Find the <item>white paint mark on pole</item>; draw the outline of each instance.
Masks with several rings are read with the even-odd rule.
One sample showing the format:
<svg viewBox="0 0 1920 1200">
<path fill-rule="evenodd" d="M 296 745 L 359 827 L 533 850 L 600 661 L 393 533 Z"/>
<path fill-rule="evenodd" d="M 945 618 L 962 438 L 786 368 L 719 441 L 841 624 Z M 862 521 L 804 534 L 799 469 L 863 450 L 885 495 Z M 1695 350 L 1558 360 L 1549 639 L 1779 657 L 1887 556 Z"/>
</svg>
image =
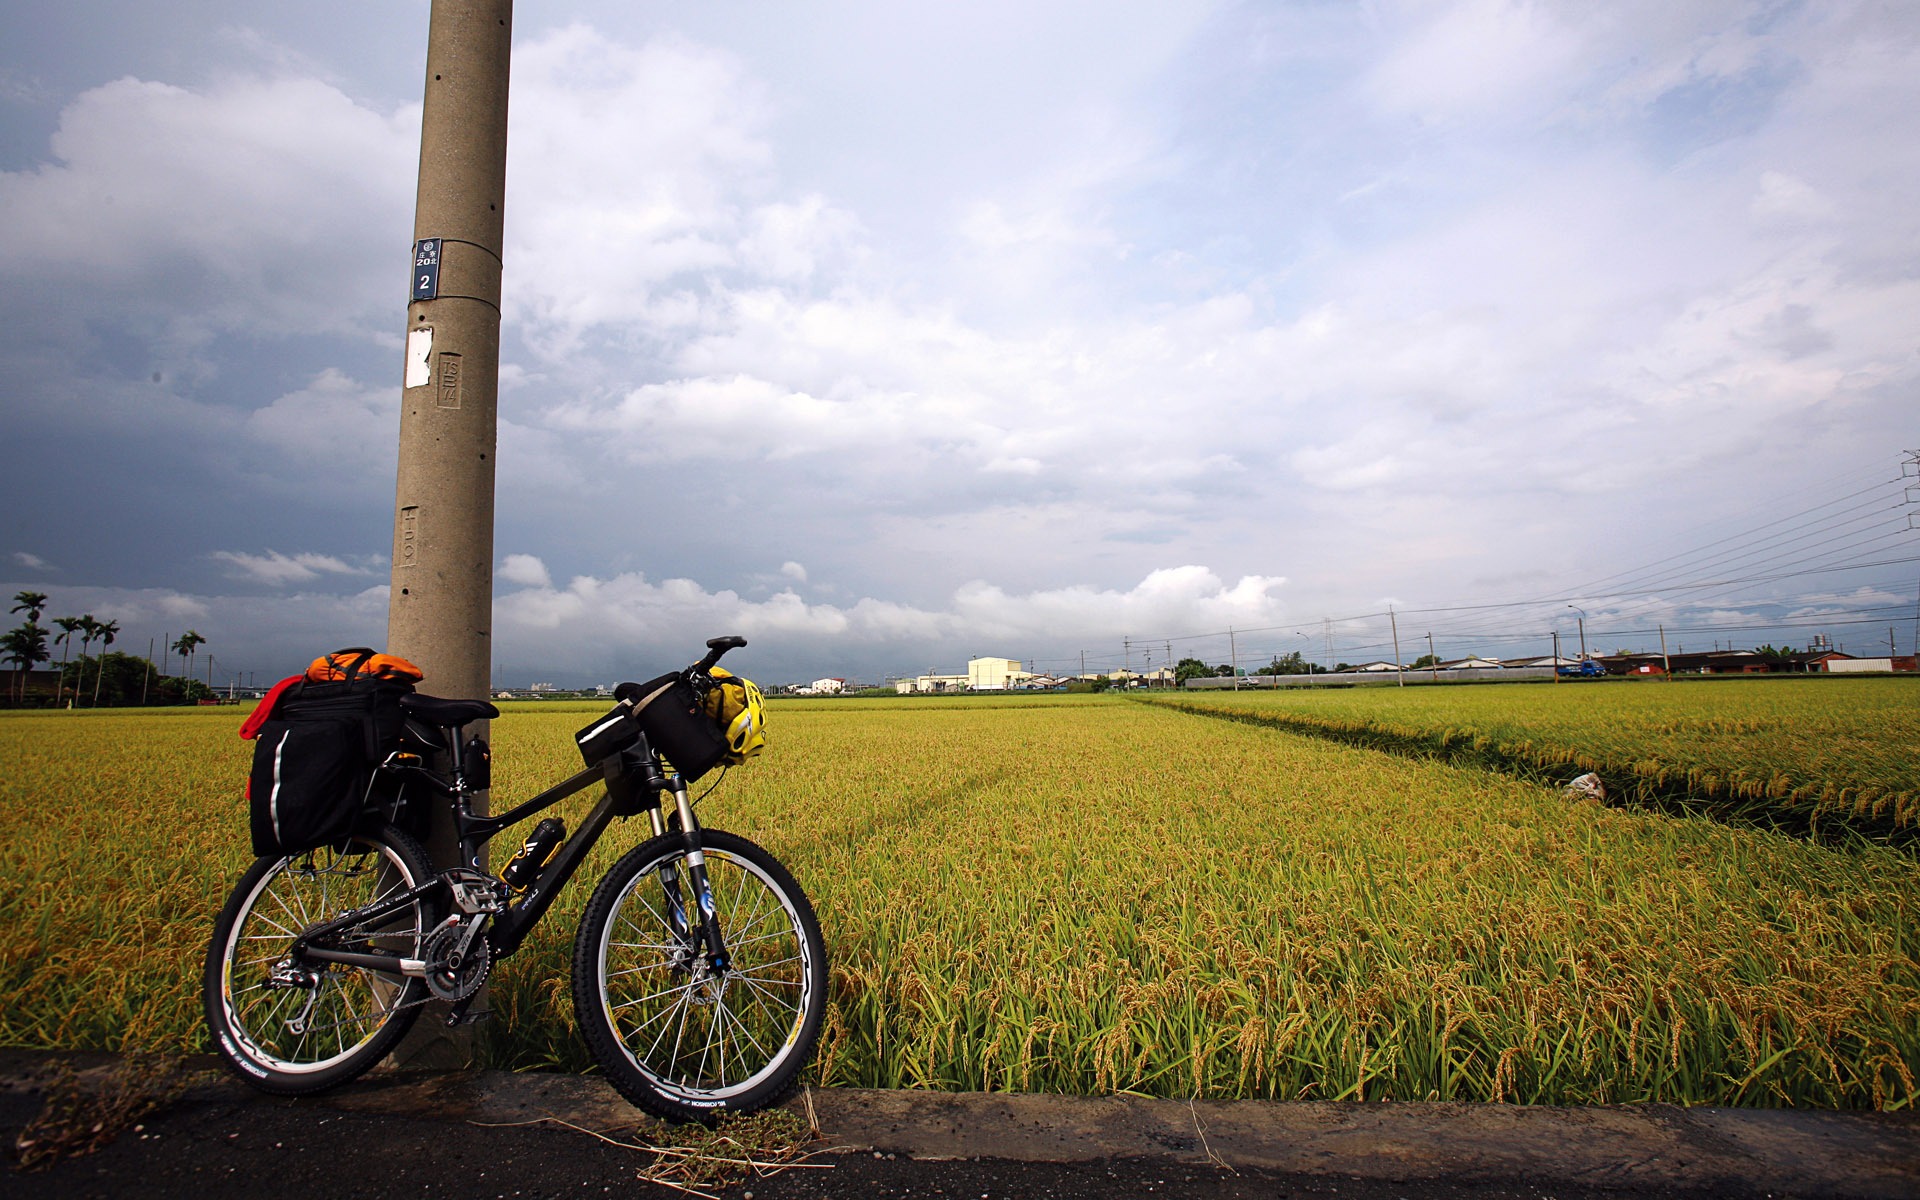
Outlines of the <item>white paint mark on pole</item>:
<svg viewBox="0 0 1920 1200">
<path fill-rule="evenodd" d="M 430 361 L 433 339 L 433 331 L 431 327 L 411 329 L 408 334 L 405 387 L 410 388 L 424 386 L 432 381 Z"/>
</svg>

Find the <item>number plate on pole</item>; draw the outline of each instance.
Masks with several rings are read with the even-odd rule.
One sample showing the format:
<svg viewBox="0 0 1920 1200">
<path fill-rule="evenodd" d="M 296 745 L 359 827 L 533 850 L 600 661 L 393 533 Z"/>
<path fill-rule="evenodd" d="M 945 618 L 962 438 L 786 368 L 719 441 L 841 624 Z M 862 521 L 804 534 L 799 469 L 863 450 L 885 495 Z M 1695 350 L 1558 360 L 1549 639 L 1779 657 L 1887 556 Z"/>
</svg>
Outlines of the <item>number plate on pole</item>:
<svg viewBox="0 0 1920 1200">
<path fill-rule="evenodd" d="M 442 238 L 426 238 L 417 241 L 414 248 L 412 284 L 412 301 L 430 300 L 437 297 Z"/>
</svg>

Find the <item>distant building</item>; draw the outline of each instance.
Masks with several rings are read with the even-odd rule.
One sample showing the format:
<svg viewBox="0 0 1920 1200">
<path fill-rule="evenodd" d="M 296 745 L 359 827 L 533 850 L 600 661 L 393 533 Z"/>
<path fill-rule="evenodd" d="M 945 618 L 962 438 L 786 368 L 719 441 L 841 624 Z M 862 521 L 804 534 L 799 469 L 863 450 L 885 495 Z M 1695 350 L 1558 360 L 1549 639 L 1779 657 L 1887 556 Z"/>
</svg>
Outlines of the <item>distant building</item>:
<svg viewBox="0 0 1920 1200">
<path fill-rule="evenodd" d="M 984 657 L 970 660 L 966 674 L 940 674 L 932 672 L 914 677 L 893 680 L 895 691 L 901 694 L 916 693 L 946 693 L 966 691 L 997 691 L 1034 686 L 1035 679 L 1046 678 L 1051 684 L 1052 677 L 1040 677 L 1023 670 L 1020 661 L 1002 658 Z"/>
<path fill-rule="evenodd" d="M 1005 690 L 1028 678 L 1029 673 L 1022 671 L 1020 662 L 1016 660 L 988 657 L 968 660 L 968 688 L 975 691 L 996 690 Z"/>
<path fill-rule="evenodd" d="M 1886 656 L 1874 658 L 1851 658 L 1841 655 L 1826 656 L 1820 669 L 1833 673 L 1899 672 L 1904 673 L 1915 672 L 1917 659 L 1913 656 Z"/>
<path fill-rule="evenodd" d="M 1176 672 L 1171 668 L 1158 668 L 1150 670 L 1132 671 L 1124 669 L 1078 676 L 1082 679 L 1091 680 L 1104 676 L 1111 686 L 1120 688 L 1143 687 L 1173 687 L 1176 681 Z"/>
</svg>

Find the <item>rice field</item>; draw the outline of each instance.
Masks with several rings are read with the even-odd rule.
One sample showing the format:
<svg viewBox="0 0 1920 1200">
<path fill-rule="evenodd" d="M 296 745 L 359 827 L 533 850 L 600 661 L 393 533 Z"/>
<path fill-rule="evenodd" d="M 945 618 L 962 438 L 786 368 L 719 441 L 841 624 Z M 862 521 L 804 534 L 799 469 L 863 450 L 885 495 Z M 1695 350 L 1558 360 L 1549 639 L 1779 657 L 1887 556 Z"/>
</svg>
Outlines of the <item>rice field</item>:
<svg viewBox="0 0 1920 1200">
<path fill-rule="evenodd" d="M 1428 687 L 1369 686 L 1364 688 L 1156 693 L 1152 701 L 1361 745 L 1468 761 L 1545 779 L 1595 771 L 1622 800 L 1711 809 L 1785 827 L 1913 842 L 1920 831 L 1920 678 L 1782 678 Z"/>
<path fill-rule="evenodd" d="M 1096 696 L 1024 700 L 781 702 L 772 711 L 770 753 L 731 774 L 701 808 L 705 821 L 756 838 L 784 859 L 815 901 L 833 959 L 833 1002 L 813 1078 L 826 1085 L 1362 1100 L 1483 1100 L 1536 1103 L 1657 1102 L 1903 1109 L 1920 1095 L 1920 862 L 1894 849 L 1860 843 L 1842 847 L 1654 812 L 1575 805 L 1523 779 Z M 0 990 L 0 1042 L 18 1046 L 199 1048 L 197 976 L 213 914 L 247 856 L 236 710 L 158 714 L 7 714 L 0 723 Z M 591 1068 L 571 1023 L 565 975 L 573 922 L 596 875 L 644 833 L 632 823 L 613 831 L 535 936 L 494 973 L 487 1052 L 500 1067 Z M 497 805 L 573 770 L 572 736 L 592 706 L 528 705 L 494 723 Z"/>
</svg>

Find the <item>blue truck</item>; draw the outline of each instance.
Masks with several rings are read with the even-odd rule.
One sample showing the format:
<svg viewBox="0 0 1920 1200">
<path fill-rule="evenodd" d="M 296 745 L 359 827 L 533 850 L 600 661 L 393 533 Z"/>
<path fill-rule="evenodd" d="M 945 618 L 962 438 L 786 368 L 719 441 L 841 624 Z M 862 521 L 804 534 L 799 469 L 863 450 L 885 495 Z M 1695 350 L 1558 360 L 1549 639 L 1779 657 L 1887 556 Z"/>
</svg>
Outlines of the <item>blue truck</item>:
<svg viewBox="0 0 1920 1200">
<path fill-rule="evenodd" d="M 1595 678 L 1604 676 L 1606 672 L 1603 666 L 1596 661 L 1589 658 L 1583 660 L 1575 665 L 1563 665 L 1556 668 L 1559 676 L 1572 678 Z"/>
</svg>

